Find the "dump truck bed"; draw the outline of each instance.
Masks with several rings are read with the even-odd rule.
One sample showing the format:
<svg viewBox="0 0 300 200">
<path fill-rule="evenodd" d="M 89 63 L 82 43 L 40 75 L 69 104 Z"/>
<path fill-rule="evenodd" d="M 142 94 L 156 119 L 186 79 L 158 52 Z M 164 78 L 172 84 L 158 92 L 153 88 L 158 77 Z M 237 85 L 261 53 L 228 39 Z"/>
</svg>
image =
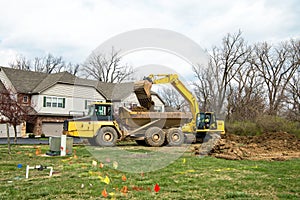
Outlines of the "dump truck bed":
<svg viewBox="0 0 300 200">
<path fill-rule="evenodd" d="M 123 124 L 127 126 L 132 129 L 137 128 L 138 128 L 156 120 L 158 120 L 157 124 L 161 127 L 164 128 L 179 127 L 188 122 L 191 120 L 191 113 L 179 112 L 149 112 L 151 111 L 140 112 L 132 111 L 122 106 L 119 110 L 119 116 Z"/>
</svg>

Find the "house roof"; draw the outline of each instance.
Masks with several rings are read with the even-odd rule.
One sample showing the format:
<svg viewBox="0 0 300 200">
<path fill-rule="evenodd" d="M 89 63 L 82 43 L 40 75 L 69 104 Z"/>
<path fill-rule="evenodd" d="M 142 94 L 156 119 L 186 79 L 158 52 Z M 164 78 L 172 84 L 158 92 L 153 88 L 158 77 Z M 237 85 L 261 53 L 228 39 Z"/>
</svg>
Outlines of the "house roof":
<svg viewBox="0 0 300 200">
<path fill-rule="evenodd" d="M 35 87 L 44 79 L 47 77 L 47 74 L 45 73 L 36 72 L 20 70 L 10 68 L 2 67 L 1 66 L 1 70 L 3 70 L 6 75 L 13 85 L 16 90 L 21 93 L 28 93 L 32 92 Z"/>
<path fill-rule="evenodd" d="M 12 83 L 16 90 L 20 93 L 40 93 L 46 90 L 54 85 L 59 83 L 64 84 L 68 84 L 86 86 L 93 87 L 100 93 L 108 100 L 121 100 L 125 98 L 133 92 L 133 83 L 118 83 L 120 84 L 112 83 L 107 83 L 94 80 L 79 78 L 67 72 L 62 72 L 53 74 L 49 74 L 38 72 L 34 72 L 15 69 L 3 67 L 0 67 L 5 73 Z"/>
<path fill-rule="evenodd" d="M 51 87 L 55 84 L 60 82 L 62 83 L 66 83 L 73 84 L 76 78 L 77 77 L 67 72 L 59 72 L 61 73 L 49 74 L 33 89 L 32 93 L 39 93 Z"/>
<path fill-rule="evenodd" d="M 134 82 L 122 83 L 115 84 L 117 83 L 108 83 L 98 82 L 97 89 L 101 91 L 106 97 L 109 100 L 120 100 L 124 99 L 130 95 L 133 91 L 134 87 Z"/>
<path fill-rule="evenodd" d="M 0 81 L 0 93 L 2 93 L 6 91 L 6 89 L 3 83 Z"/>
</svg>

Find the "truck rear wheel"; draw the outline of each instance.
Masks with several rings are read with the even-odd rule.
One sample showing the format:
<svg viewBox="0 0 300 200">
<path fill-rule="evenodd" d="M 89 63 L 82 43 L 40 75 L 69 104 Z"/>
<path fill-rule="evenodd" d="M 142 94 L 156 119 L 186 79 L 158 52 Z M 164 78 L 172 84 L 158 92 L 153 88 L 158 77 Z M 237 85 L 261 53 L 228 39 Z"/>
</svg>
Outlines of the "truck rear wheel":
<svg viewBox="0 0 300 200">
<path fill-rule="evenodd" d="M 108 147 L 115 146 L 116 142 L 118 138 L 118 135 L 115 129 L 111 127 L 102 127 L 98 132 L 96 137 L 95 138 L 96 143 L 101 146 Z"/>
<path fill-rule="evenodd" d="M 161 128 L 157 127 L 152 127 L 147 130 L 146 129 L 145 136 L 145 141 L 147 145 L 154 147 L 159 147 L 163 145 L 165 141 L 165 134 L 163 130 Z"/>
<path fill-rule="evenodd" d="M 169 129 L 166 136 L 167 144 L 170 146 L 179 146 L 183 144 L 184 143 L 184 139 L 185 139 L 183 134 L 181 130 L 177 128 L 172 128 L 170 129 Z"/>
</svg>

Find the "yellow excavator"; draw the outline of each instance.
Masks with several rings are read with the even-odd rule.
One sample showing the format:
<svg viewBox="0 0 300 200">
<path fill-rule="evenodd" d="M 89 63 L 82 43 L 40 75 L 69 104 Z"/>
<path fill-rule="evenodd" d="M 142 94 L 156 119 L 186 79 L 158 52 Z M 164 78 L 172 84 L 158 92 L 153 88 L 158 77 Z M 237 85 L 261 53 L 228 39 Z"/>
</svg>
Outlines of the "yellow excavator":
<svg viewBox="0 0 300 200">
<path fill-rule="evenodd" d="M 181 95 L 188 103 L 192 116 L 192 120 L 188 123 L 182 126 L 182 132 L 186 134 L 192 134 L 191 138 L 193 138 L 197 140 L 202 141 L 206 134 L 214 133 L 221 134 L 225 134 L 225 126 L 223 120 L 218 120 L 214 112 L 200 112 L 198 103 L 197 99 L 187 88 L 179 78 L 177 74 L 161 74 L 155 75 L 151 74 L 145 79 L 155 84 L 171 84 Z"/>
<path fill-rule="evenodd" d="M 198 103 L 196 98 L 179 79 L 178 74 L 160 74 L 156 75 L 150 75 L 142 81 L 135 82 L 134 87 L 134 91 L 140 104 L 147 111 L 129 111 L 125 108 L 120 108 L 118 117 L 113 115 L 113 107 L 112 103 L 106 102 L 100 102 L 92 103 L 89 110 L 89 116 L 64 121 L 64 127 L 63 134 L 70 136 L 77 137 L 87 138 L 91 144 L 102 146 L 114 146 L 118 140 L 122 140 L 126 138 L 134 139 L 139 144 L 144 144 L 156 147 L 164 145 L 177 146 L 181 145 L 185 141 L 190 141 L 202 140 L 206 135 L 215 134 L 225 134 L 224 125 L 224 121 L 218 120 L 213 112 L 200 112 Z M 165 112 L 161 113 L 153 111 L 154 103 L 151 98 L 151 88 L 152 84 L 171 84 L 184 98 L 189 104 L 191 115 L 181 112 Z"/>
</svg>

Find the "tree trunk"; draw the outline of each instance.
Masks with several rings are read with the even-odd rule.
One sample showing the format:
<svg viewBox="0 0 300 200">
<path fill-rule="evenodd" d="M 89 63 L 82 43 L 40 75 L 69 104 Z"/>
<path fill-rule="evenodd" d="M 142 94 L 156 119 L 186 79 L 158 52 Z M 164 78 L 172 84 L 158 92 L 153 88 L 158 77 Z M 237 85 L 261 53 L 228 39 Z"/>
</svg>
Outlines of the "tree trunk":
<svg viewBox="0 0 300 200">
<path fill-rule="evenodd" d="M 15 135 L 14 138 L 14 144 L 18 143 L 17 142 L 17 130 L 16 125 L 13 125 Z"/>
<path fill-rule="evenodd" d="M 9 125 L 7 122 L 6 126 L 7 130 L 7 138 L 8 150 L 8 154 L 11 154 L 11 150 L 10 139 L 9 129 Z"/>
</svg>

